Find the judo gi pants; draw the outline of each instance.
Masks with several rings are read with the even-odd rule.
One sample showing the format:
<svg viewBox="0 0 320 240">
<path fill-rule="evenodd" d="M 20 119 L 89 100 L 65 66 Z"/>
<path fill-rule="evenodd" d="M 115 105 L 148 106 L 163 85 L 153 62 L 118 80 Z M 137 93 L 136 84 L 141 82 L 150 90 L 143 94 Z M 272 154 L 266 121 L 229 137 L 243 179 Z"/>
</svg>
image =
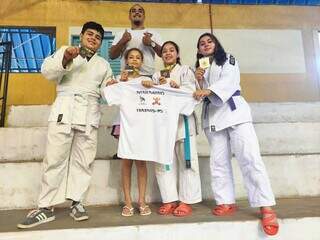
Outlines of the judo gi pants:
<svg viewBox="0 0 320 240">
<path fill-rule="evenodd" d="M 186 162 L 184 156 L 184 139 L 176 141 L 174 151 L 173 164 L 169 165 L 169 169 L 166 170 L 166 166 L 161 164 L 155 163 L 155 172 L 161 195 L 163 203 L 167 203 L 175 201 L 181 201 L 188 204 L 192 204 L 197 203 L 202 201 L 201 188 L 201 184 L 199 172 L 199 168 L 197 151 L 196 144 L 196 136 L 190 136 L 190 140 L 191 168 L 186 168 Z"/>
<path fill-rule="evenodd" d="M 211 131 L 206 127 L 205 132 L 211 148 L 210 159 L 211 184 L 215 200 L 218 205 L 223 204 L 231 204 L 235 203 L 235 197 L 234 182 L 231 162 L 232 154 L 232 150 L 238 162 L 242 173 L 245 187 L 248 195 L 249 204 L 252 207 L 271 206 L 275 205 L 275 201 L 268 176 L 260 154 L 259 144 L 252 122 L 237 125 L 218 131 Z"/>
<path fill-rule="evenodd" d="M 49 122 L 46 153 L 43 163 L 43 174 L 41 184 L 41 189 L 38 201 L 38 207 L 50 207 L 54 205 L 62 203 L 67 199 L 71 199 L 75 201 L 81 201 L 89 186 L 92 173 L 92 164 L 96 155 L 97 143 L 97 129 L 93 127 L 88 135 L 85 134 L 85 126 L 73 125 L 70 132 L 68 129 L 68 125 L 62 124 L 58 124 L 54 122 Z"/>
</svg>

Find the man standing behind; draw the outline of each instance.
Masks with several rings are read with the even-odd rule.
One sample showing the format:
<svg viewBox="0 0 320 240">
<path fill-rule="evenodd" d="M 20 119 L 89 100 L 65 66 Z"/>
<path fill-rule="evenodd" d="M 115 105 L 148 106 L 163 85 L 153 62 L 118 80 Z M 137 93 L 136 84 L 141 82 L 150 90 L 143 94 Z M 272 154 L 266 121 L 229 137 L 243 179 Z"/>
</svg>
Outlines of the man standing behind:
<svg viewBox="0 0 320 240">
<path fill-rule="evenodd" d="M 145 17 L 145 11 L 143 7 L 139 4 L 135 4 L 130 8 L 129 13 L 129 18 L 131 22 L 131 29 L 122 31 L 116 34 L 109 52 L 110 59 L 114 59 L 121 56 L 121 67 L 122 71 L 125 67 L 124 56 L 125 51 L 132 48 L 136 48 L 140 49 L 143 53 L 144 59 L 143 64 L 141 70 L 141 74 L 152 75 L 155 71 L 154 63 L 155 59 L 155 53 L 159 56 L 161 56 L 161 48 L 162 42 L 160 37 L 157 32 L 146 29 L 144 25 Z"/>
<path fill-rule="evenodd" d="M 38 209 L 31 211 L 23 222 L 17 225 L 20 228 L 30 228 L 43 223 L 55 220 L 53 206 L 65 202 L 67 199 L 72 201 L 70 216 L 77 221 L 87 220 L 89 217 L 81 202 L 89 186 L 92 173 L 92 164 L 96 155 L 97 143 L 97 134 L 100 117 L 100 109 L 99 105 L 100 89 L 105 86 L 105 82 L 111 79 L 112 71 L 108 62 L 96 54 L 101 45 L 104 33 L 104 29 L 100 24 L 93 22 L 88 22 L 83 25 L 80 36 L 81 46 L 77 47 L 63 46 L 52 55 L 45 59 L 41 69 L 42 74 L 49 80 L 57 81 L 57 96 L 52 106 L 49 118 L 46 154 L 43 163 L 43 174 L 41 184 L 41 190 L 38 202 Z"/>
</svg>

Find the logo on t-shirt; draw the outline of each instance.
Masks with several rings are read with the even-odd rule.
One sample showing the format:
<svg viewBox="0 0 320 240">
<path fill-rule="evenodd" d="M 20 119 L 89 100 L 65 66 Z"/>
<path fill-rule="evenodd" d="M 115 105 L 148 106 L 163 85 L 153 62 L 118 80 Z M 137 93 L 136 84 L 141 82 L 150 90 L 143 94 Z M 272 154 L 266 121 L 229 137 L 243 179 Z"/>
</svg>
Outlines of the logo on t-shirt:
<svg viewBox="0 0 320 240">
<path fill-rule="evenodd" d="M 146 99 L 144 97 L 140 96 L 139 97 L 139 102 L 140 100 L 139 105 L 145 105 L 146 103 Z"/>
<path fill-rule="evenodd" d="M 154 102 L 153 100 L 152 105 L 161 105 L 160 101 L 160 97 L 153 97 Z"/>
</svg>

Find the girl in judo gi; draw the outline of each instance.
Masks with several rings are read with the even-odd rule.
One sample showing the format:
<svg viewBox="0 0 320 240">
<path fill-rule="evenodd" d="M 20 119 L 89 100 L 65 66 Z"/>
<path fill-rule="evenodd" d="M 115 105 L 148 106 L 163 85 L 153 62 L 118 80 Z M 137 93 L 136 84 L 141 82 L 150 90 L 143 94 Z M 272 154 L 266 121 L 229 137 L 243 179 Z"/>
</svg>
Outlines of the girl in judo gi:
<svg viewBox="0 0 320 240">
<path fill-rule="evenodd" d="M 195 113 L 188 117 L 180 115 L 179 119 L 174 152 L 173 165 L 163 165 L 156 162 L 155 172 L 161 195 L 163 204 L 158 210 L 159 215 L 168 215 L 172 214 L 179 217 L 187 216 L 193 213 L 190 205 L 202 201 L 201 192 L 201 185 L 199 173 L 198 159 L 196 143 L 196 137 L 197 133 Z M 179 48 L 177 44 L 171 41 L 167 41 L 162 45 L 161 54 L 165 69 L 155 73 L 153 76 L 153 84 L 168 84 L 174 88 L 179 88 L 190 91 L 192 94 L 196 89 L 197 82 L 193 72 L 188 65 L 180 65 Z"/>
<path fill-rule="evenodd" d="M 125 201 L 125 205 L 122 210 L 122 216 L 133 216 L 134 212 L 134 208 L 132 204 L 131 193 L 131 173 L 133 162 L 135 163 L 137 170 L 138 183 L 139 197 L 138 201 L 139 207 L 139 212 L 141 216 L 150 215 L 151 211 L 150 207 L 146 204 L 145 197 L 147 181 L 147 167 L 145 161 L 138 160 L 122 159 L 121 173 L 122 177 L 122 188 L 124 193 Z M 128 50 L 125 54 L 126 69 L 122 71 L 120 76 L 115 80 L 108 82 L 107 85 L 117 83 L 117 80 L 124 81 L 128 81 L 139 78 L 143 81 L 150 78 L 140 75 L 139 70 L 141 68 L 143 60 L 143 53 L 138 48 L 133 48 Z"/>
<path fill-rule="evenodd" d="M 211 148 L 210 159 L 211 183 L 214 196 L 217 205 L 212 210 L 213 214 L 219 216 L 229 215 L 236 212 L 234 184 L 231 162 L 232 151 L 239 163 L 248 195 L 249 202 L 251 207 L 259 207 L 261 215 L 261 222 L 264 232 L 269 235 L 273 235 L 277 234 L 279 227 L 277 220 L 276 213 L 272 210 L 271 206 L 275 205 L 275 200 L 264 164 L 261 158 L 258 141 L 252 122 L 251 112 L 248 104 L 241 95 L 240 80 L 240 74 L 238 64 L 235 58 L 231 55 L 226 53 L 220 43 L 214 35 L 209 33 L 205 33 L 200 36 L 197 44 L 198 52 L 195 76 L 201 88 L 193 93 L 196 99 L 203 99 L 202 126 L 209 142 Z"/>
</svg>

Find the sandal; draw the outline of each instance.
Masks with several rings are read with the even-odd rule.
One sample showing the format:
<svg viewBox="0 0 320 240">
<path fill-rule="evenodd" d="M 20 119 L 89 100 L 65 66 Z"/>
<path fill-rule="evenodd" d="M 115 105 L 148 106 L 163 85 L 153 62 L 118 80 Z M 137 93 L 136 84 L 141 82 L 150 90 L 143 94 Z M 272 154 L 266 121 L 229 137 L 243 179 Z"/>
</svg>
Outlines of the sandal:
<svg viewBox="0 0 320 240">
<path fill-rule="evenodd" d="M 218 216 L 225 216 L 234 214 L 237 209 L 236 205 L 234 204 L 220 204 L 222 205 L 217 205 L 216 207 L 212 209 L 212 214 Z"/>
<path fill-rule="evenodd" d="M 171 202 L 173 203 L 166 203 L 161 206 L 158 210 L 158 212 L 157 210 L 158 214 L 163 215 L 169 215 L 173 213 L 173 212 L 177 207 L 178 206 L 176 202 Z"/>
<path fill-rule="evenodd" d="M 275 211 L 267 209 L 261 209 L 260 214 L 261 212 L 262 217 L 261 222 L 263 230 L 266 234 L 272 236 L 277 234 L 279 229 L 279 225 L 277 221 L 277 217 Z"/>
<path fill-rule="evenodd" d="M 173 215 L 177 217 L 184 217 L 188 216 L 192 214 L 192 207 L 189 205 L 182 202 L 181 202 L 177 208 L 173 211 Z"/>
<path fill-rule="evenodd" d="M 141 216 L 146 216 L 151 214 L 152 212 L 149 206 L 147 205 L 143 205 L 145 206 L 141 206 L 140 205 L 139 210 Z"/>
<path fill-rule="evenodd" d="M 122 212 L 121 215 L 127 217 L 133 216 L 134 214 L 134 210 L 133 206 L 132 208 L 130 208 L 126 205 L 122 208 Z"/>
</svg>

